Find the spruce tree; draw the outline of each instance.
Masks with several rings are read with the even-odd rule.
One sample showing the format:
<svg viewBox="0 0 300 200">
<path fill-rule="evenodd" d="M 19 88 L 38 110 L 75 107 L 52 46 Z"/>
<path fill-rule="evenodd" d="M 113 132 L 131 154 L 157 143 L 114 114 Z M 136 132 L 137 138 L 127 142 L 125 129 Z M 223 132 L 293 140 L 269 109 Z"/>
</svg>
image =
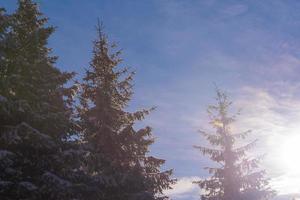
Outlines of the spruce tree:
<svg viewBox="0 0 300 200">
<path fill-rule="evenodd" d="M 106 35 L 102 32 L 102 28 L 98 24 L 97 29 L 98 34 L 97 38 L 94 42 L 93 53 L 93 57 L 88 68 L 82 85 L 81 106 L 78 110 L 80 115 L 82 132 L 89 155 L 86 161 L 86 170 L 88 174 L 98 180 L 98 192 L 95 197 L 98 199 L 112 199 L 116 200 L 137 199 L 168 199 L 163 194 L 163 189 L 169 189 L 174 180 L 170 178 L 173 170 L 161 171 L 160 168 L 166 161 L 148 155 L 149 147 L 154 141 L 152 136 L 150 127 L 139 129 L 134 128 L 135 122 L 143 119 L 151 110 L 142 110 L 134 112 L 128 112 L 126 109 L 133 93 L 132 88 L 132 81 L 134 73 L 129 71 L 128 68 L 119 66 L 122 60 L 119 56 L 121 52 L 117 50 L 115 45 L 108 42 Z"/>
<path fill-rule="evenodd" d="M 19 0 L 17 10 L 11 15 L 6 15 L 3 8 L 0 12 L 0 117 L 0 196 L 2 200 L 27 199 L 75 199 L 75 188 L 81 184 L 77 181 L 80 179 L 76 157 L 77 152 L 68 138 L 72 135 L 76 127 L 72 119 L 72 97 L 75 87 L 65 88 L 64 84 L 73 77 L 73 73 L 62 72 L 54 66 L 57 58 L 51 55 L 51 49 L 47 47 L 47 40 L 54 30 L 52 26 L 46 27 L 47 19 L 39 11 L 37 5 L 30 0 Z"/>
<path fill-rule="evenodd" d="M 232 104 L 225 93 L 217 89 L 216 104 L 208 107 L 208 113 L 210 121 L 210 125 L 215 129 L 215 133 L 209 133 L 205 131 L 200 131 L 201 133 L 212 147 L 195 146 L 195 148 L 199 149 L 203 155 L 208 156 L 213 161 L 217 163 L 216 167 L 206 167 L 211 177 L 196 182 L 204 192 L 201 196 L 201 200 L 264 200 L 269 199 L 275 194 L 268 185 L 268 179 L 265 178 L 265 171 L 259 169 L 259 164 L 260 158 L 252 158 L 247 156 L 247 152 L 255 145 L 256 140 L 245 145 L 238 146 L 239 139 L 245 139 L 250 132 L 250 131 L 239 133 L 232 133 L 232 124 L 236 119 L 236 115 L 230 115 L 230 107 Z"/>
</svg>

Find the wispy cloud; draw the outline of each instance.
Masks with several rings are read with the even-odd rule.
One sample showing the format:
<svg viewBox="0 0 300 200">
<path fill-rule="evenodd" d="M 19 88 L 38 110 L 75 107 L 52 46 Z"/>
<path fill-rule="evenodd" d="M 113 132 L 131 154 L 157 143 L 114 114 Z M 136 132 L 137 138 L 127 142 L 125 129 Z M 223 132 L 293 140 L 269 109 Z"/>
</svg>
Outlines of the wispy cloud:
<svg viewBox="0 0 300 200">
<path fill-rule="evenodd" d="M 200 192 L 199 194 L 200 189 L 199 189 L 198 185 L 191 183 L 194 181 L 200 180 L 200 177 L 181 177 L 183 178 L 179 178 L 177 183 L 174 185 L 172 190 L 169 190 L 165 191 L 165 194 L 169 196 L 173 199 L 184 200 L 195 200 L 200 198 Z"/>
<path fill-rule="evenodd" d="M 289 90 L 289 94 L 284 94 L 284 98 L 276 93 L 272 92 L 273 88 L 269 90 L 260 88 L 246 87 L 242 88 L 235 102 L 237 107 L 243 108 L 241 116 L 237 124 L 237 129 L 244 128 L 248 128 L 253 130 L 253 137 L 260 139 L 257 149 L 256 154 L 266 154 L 265 160 L 263 163 L 263 167 L 267 169 L 268 173 L 272 178 L 271 182 L 274 188 L 278 190 L 279 194 L 299 193 L 300 175 L 298 170 L 292 170 L 287 164 L 295 163 L 295 164 L 300 162 L 298 156 L 289 159 L 293 159 L 290 163 L 286 163 L 282 156 L 291 156 L 289 155 L 284 155 L 285 148 L 284 143 L 289 140 L 299 138 L 300 134 L 300 129 L 299 125 L 300 117 L 300 101 L 295 92 L 298 91 L 293 84 L 289 86 L 285 85 L 285 93 Z"/>
</svg>

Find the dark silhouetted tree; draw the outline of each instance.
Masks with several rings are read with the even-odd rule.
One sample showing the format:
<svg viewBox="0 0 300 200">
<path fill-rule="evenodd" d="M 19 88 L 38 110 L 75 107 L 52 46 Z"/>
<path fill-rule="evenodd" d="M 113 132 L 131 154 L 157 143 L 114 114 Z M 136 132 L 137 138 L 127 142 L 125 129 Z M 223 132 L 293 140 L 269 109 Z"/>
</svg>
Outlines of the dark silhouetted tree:
<svg viewBox="0 0 300 200">
<path fill-rule="evenodd" d="M 207 167 L 208 171 L 212 176 L 206 179 L 195 182 L 204 191 L 200 198 L 203 200 L 264 200 L 269 199 L 275 194 L 268 185 L 268 179 L 265 178 L 265 171 L 259 169 L 259 158 L 251 158 L 247 155 L 247 151 L 251 149 L 255 144 L 256 140 L 243 146 L 238 146 L 239 139 L 245 139 L 250 132 L 248 131 L 241 133 L 232 133 L 232 124 L 236 119 L 236 115 L 230 115 L 229 110 L 232 103 L 224 92 L 217 89 L 216 104 L 208 107 L 208 112 L 210 120 L 210 125 L 215 129 L 215 133 L 209 133 L 205 131 L 200 131 L 201 133 L 212 147 L 195 146 L 195 148 L 199 149 L 203 155 L 208 156 L 213 161 L 217 163 L 217 167 Z"/>
<path fill-rule="evenodd" d="M 99 193 L 95 194 L 98 199 L 112 199 L 116 200 L 137 199 L 168 199 L 163 194 L 163 190 L 169 188 L 175 182 L 170 177 L 173 170 L 161 171 L 160 166 L 166 161 L 148 155 L 149 147 L 154 141 L 152 136 L 150 127 L 139 129 L 134 128 L 135 122 L 143 119 L 151 110 L 144 110 L 132 112 L 125 111 L 133 93 L 131 83 L 134 73 L 129 71 L 128 68 L 119 67 L 121 60 L 119 56 L 121 52 L 116 50 L 115 46 L 108 43 L 106 36 L 99 25 L 97 28 L 98 34 L 97 38 L 94 42 L 93 57 L 82 84 L 81 105 L 78 110 L 80 115 L 82 132 L 87 148 L 90 153 L 86 161 L 86 170 L 88 174 L 98 180 Z"/>
<path fill-rule="evenodd" d="M 54 66 L 57 57 L 50 56 L 51 50 L 47 46 L 47 40 L 54 30 L 52 26 L 46 27 L 47 19 L 38 10 L 37 5 L 30 0 L 19 0 L 17 10 L 11 15 L 5 14 L 4 9 L 0 9 L 0 127 L 0 200 L 24 199 L 28 200 L 53 199 L 73 199 L 78 196 L 74 193 L 80 189 L 79 161 L 76 161 L 79 153 L 76 149 L 77 145 L 68 140 L 75 131 L 75 125 L 72 119 L 72 97 L 75 87 L 67 88 L 63 85 L 72 78 L 73 73 L 63 73 Z"/>
</svg>

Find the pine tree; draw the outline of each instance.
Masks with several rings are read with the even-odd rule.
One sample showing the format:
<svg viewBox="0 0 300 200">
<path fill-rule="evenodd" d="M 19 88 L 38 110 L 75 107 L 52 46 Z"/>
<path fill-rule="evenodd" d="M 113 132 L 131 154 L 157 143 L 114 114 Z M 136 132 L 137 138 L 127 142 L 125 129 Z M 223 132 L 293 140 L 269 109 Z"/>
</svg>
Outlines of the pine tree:
<svg viewBox="0 0 300 200">
<path fill-rule="evenodd" d="M 97 25 L 98 37 L 94 42 L 93 54 L 93 58 L 87 71 L 82 85 L 81 104 L 79 111 L 83 136 L 90 154 L 86 161 L 86 172 L 100 182 L 98 183 L 99 191 L 95 196 L 99 199 L 112 199 L 116 200 L 137 199 L 168 199 L 163 194 L 163 190 L 169 188 L 174 181 L 170 177 L 172 170 L 160 171 L 160 166 L 166 161 L 148 155 L 149 147 L 154 141 L 151 132 L 151 128 L 147 127 L 137 130 L 134 128 L 135 122 L 143 119 L 151 110 L 144 110 L 132 112 L 125 111 L 133 93 L 131 83 L 134 73 L 129 71 L 128 68 L 120 67 L 121 60 L 120 56 L 121 51 L 116 50 L 115 44 L 109 44 L 106 36 L 102 31 L 102 27 Z"/>
<path fill-rule="evenodd" d="M 264 200 L 269 199 L 275 194 L 268 185 L 268 179 L 265 178 L 265 170 L 259 170 L 259 164 L 260 158 L 251 158 L 247 156 L 247 152 L 255 145 L 256 140 L 243 146 L 238 147 L 237 142 L 241 139 L 245 139 L 250 132 L 248 131 L 241 133 L 232 133 L 231 125 L 236 119 L 236 115 L 230 115 L 229 110 L 232 103 L 224 92 L 217 89 L 216 92 L 217 93 L 216 104 L 208 107 L 208 113 L 211 126 L 215 129 L 215 133 L 209 133 L 205 131 L 200 131 L 203 136 L 205 137 L 209 144 L 217 148 L 212 148 L 200 146 L 195 146 L 204 155 L 208 156 L 212 161 L 216 162 L 219 167 L 207 167 L 208 171 L 212 175 L 209 179 L 201 180 L 196 182 L 204 192 L 201 196 L 201 200 Z"/>
<path fill-rule="evenodd" d="M 73 77 L 74 73 L 63 73 L 54 66 L 57 57 L 50 56 L 51 50 L 47 46 L 47 40 L 54 30 L 52 26 L 46 28 L 47 19 L 38 10 L 37 5 L 30 0 L 20 0 L 16 12 L 10 15 L 6 15 L 3 8 L 0 13 L 0 83 L 0 197 L 5 200 L 22 199 L 71 199 L 75 197 L 75 188 L 80 186 L 78 168 L 76 157 L 77 152 L 73 145 L 68 139 L 73 133 L 76 127 L 72 119 L 72 97 L 75 87 L 65 88 L 64 84 Z"/>
<path fill-rule="evenodd" d="M 4 43 L 6 36 L 7 38 L 9 24 L 10 20 L 10 15 L 6 14 L 6 10 L 5 9 L 0 7 L 0 47 L 1 47 L 5 46 L 4 45 L 3 41 Z M 4 53 L 5 52 L 1 51 L 0 57 L 0 62 L 3 62 L 4 57 Z M 2 50 L 4 48 L 0 49 Z"/>
</svg>

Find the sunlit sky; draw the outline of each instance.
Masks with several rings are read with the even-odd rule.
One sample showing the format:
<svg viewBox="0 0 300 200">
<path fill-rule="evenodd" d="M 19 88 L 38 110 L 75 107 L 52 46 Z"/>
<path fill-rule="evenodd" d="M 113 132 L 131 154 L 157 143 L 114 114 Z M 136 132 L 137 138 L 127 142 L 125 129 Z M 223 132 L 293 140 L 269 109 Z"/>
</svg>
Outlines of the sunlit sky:
<svg viewBox="0 0 300 200">
<path fill-rule="evenodd" d="M 54 54 L 60 56 L 57 66 L 63 70 L 76 71 L 79 79 L 91 57 L 92 41 L 95 37 L 95 25 L 98 17 L 103 21 L 110 39 L 117 42 L 123 50 L 124 64 L 132 67 L 137 73 L 135 80 L 135 94 L 130 109 L 157 106 L 156 110 L 145 120 L 145 124 L 152 126 L 157 140 L 152 147 L 151 154 L 167 159 L 165 168 L 174 168 L 175 175 L 179 180 L 173 191 L 166 191 L 173 199 L 186 200 L 199 199 L 199 190 L 191 181 L 208 176 L 203 168 L 211 163 L 203 157 L 192 146 L 203 142 L 196 130 L 207 127 L 206 106 L 214 101 L 214 83 L 229 93 L 235 103 L 235 108 L 242 108 L 242 115 L 235 126 L 235 130 L 253 129 L 252 138 L 259 138 L 259 143 L 254 153 L 266 154 L 262 167 L 266 169 L 273 185 L 280 195 L 279 199 L 285 199 L 285 195 L 300 193 L 300 150 L 300 113 L 300 7 L 300 1 L 278 0 L 252 1 L 230 0 L 183 0 L 133 0 L 129 1 L 115 0 L 39 0 L 41 11 L 51 18 L 49 22 L 58 28 L 51 38 L 49 44 L 54 50 Z M 10 11 L 15 10 L 15 0 L 0 0 L 0 5 L 5 7 Z"/>
</svg>

